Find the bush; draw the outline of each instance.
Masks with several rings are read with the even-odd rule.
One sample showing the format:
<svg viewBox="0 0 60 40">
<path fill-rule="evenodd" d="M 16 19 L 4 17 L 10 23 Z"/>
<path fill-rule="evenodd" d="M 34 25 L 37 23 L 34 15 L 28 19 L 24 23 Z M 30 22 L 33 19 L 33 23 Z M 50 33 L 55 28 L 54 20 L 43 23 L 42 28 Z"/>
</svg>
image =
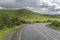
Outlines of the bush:
<svg viewBox="0 0 60 40">
<path fill-rule="evenodd" d="M 47 20 L 47 22 L 52 22 L 52 20 Z"/>
<path fill-rule="evenodd" d="M 8 28 L 12 28 L 18 25 L 20 25 L 20 20 L 18 18 L 14 18 L 6 17 L 1 17 L 0 28 L 1 29 L 5 28 L 5 26 Z"/>
<path fill-rule="evenodd" d="M 20 23 L 24 23 L 23 24 L 28 22 L 24 21 L 26 20 L 20 20 Z"/>
<path fill-rule="evenodd" d="M 60 22 L 57 22 L 56 20 L 54 21 L 50 24 L 50 26 L 54 26 L 58 28 L 60 26 Z"/>
<path fill-rule="evenodd" d="M 2 21 L 1 23 L 0 21 L 0 29 L 4 29 L 4 25 L 5 26 Z"/>
<path fill-rule="evenodd" d="M 40 21 L 36 21 L 36 23 L 40 23 Z"/>
</svg>

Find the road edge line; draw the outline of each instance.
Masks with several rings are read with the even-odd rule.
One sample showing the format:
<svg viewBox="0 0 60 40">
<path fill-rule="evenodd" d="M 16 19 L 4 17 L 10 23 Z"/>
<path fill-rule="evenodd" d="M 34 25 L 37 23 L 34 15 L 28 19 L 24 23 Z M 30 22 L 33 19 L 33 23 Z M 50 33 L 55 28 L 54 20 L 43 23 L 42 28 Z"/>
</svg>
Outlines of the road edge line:
<svg viewBox="0 0 60 40">
<path fill-rule="evenodd" d="M 21 40 L 22 32 L 23 29 L 22 28 L 19 36 L 19 39 L 17 40 Z"/>
</svg>

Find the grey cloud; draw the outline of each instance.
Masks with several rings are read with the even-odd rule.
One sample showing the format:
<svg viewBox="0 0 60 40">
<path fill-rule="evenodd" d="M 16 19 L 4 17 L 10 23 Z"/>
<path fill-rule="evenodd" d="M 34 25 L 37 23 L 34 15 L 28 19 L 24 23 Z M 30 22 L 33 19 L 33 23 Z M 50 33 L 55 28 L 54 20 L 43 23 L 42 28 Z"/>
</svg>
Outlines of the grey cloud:
<svg viewBox="0 0 60 40">
<path fill-rule="evenodd" d="M 32 10 L 41 12 L 41 13 L 45 12 L 43 13 L 51 13 L 60 11 L 59 7 L 58 9 L 54 9 L 59 6 L 60 6 L 60 5 L 59 1 L 56 1 L 52 0 L 54 1 L 49 0 L 45 0 L 47 1 L 43 0 L 43 2 L 41 3 L 42 0 L 0 0 L 0 7 L 7 8 L 19 8 L 30 7 Z M 47 11 L 42 10 L 44 7 L 46 10 Z M 43 5 L 40 5 L 41 4 Z"/>
<path fill-rule="evenodd" d="M 13 0 L 13 2 L 9 1 L 11 2 L 7 1 L 3 2 L 5 1 L 0 1 L 0 5 L 1 7 L 10 8 L 16 8 L 21 7 L 19 8 L 23 7 L 27 7 L 25 6 L 32 7 L 37 7 L 38 5 L 36 1 L 34 0 Z"/>
</svg>

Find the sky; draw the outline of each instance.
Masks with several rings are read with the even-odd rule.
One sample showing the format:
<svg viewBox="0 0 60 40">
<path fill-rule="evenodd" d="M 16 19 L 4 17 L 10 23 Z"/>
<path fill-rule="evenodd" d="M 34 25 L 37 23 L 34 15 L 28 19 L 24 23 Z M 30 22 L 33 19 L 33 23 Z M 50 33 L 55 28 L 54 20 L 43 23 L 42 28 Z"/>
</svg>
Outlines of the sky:
<svg viewBox="0 0 60 40">
<path fill-rule="evenodd" d="M 9 9 L 14 8 L 14 9 L 19 8 L 24 8 L 32 10 L 36 12 L 42 13 L 45 14 L 60 14 L 60 0 L 0 0 L 0 9 L 7 8 Z"/>
</svg>

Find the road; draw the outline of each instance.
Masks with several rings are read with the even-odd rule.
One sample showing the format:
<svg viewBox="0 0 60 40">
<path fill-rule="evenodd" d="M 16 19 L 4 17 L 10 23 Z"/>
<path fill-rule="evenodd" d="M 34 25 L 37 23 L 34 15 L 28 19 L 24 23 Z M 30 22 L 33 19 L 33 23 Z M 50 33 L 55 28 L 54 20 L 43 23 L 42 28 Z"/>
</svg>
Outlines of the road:
<svg viewBox="0 0 60 40">
<path fill-rule="evenodd" d="M 60 40 L 60 32 L 56 31 L 46 27 L 45 25 L 48 23 L 36 23 L 34 24 L 30 24 L 22 28 L 21 32 L 20 33 L 19 40 Z"/>
</svg>

